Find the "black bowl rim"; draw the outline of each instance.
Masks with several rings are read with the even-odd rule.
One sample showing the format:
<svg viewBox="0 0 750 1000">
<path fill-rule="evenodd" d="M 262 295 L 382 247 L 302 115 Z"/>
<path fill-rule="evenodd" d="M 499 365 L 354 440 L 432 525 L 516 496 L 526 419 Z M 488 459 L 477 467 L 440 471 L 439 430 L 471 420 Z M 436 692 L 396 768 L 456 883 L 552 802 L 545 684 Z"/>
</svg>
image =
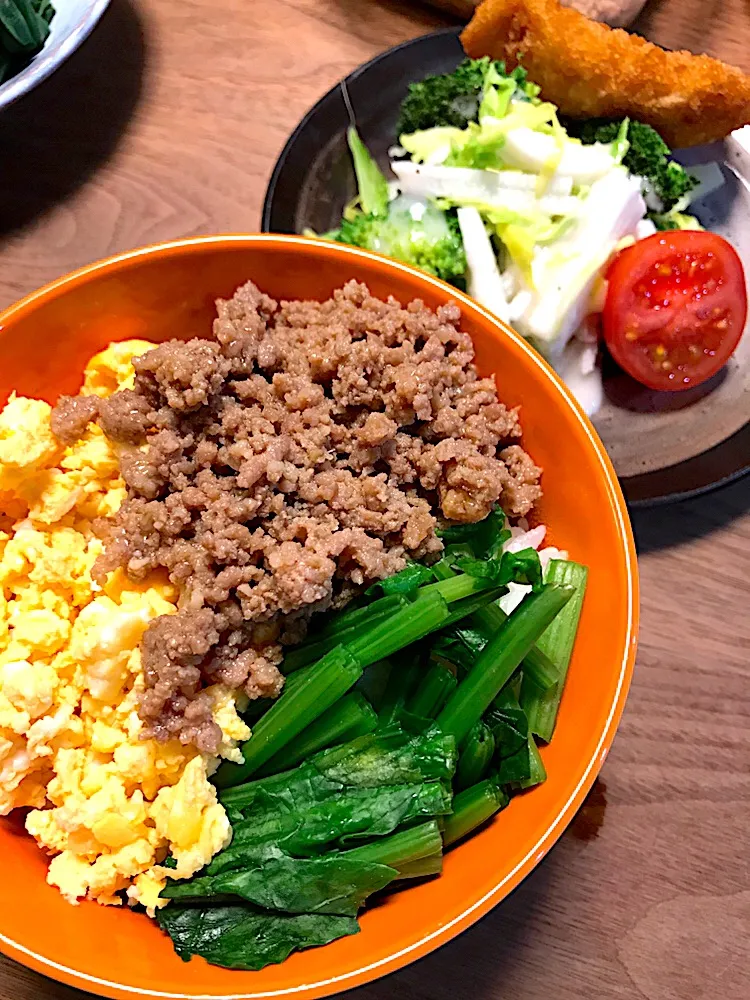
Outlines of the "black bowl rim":
<svg viewBox="0 0 750 1000">
<path fill-rule="evenodd" d="M 343 84 L 347 84 L 367 72 L 377 64 L 398 52 L 422 44 L 428 39 L 452 35 L 458 36 L 463 28 L 452 26 L 409 39 L 379 53 L 366 62 L 358 66 L 334 85 L 311 106 L 289 136 L 277 159 L 270 177 L 264 198 L 261 222 L 262 232 L 272 232 L 270 228 L 276 190 L 279 178 L 285 167 L 288 158 L 301 133 L 305 131 L 310 121 L 321 109 L 340 89 Z"/>
</svg>

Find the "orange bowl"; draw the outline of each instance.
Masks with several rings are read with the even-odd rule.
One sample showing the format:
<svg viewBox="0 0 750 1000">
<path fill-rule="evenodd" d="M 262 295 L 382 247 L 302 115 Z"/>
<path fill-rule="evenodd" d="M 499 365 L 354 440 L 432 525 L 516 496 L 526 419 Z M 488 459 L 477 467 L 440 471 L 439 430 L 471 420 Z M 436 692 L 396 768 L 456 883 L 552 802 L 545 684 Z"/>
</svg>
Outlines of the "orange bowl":
<svg viewBox="0 0 750 1000">
<path fill-rule="evenodd" d="M 133 911 L 85 903 L 73 908 L 45 880 L 46 858 L 14 818 L 0 821 L 0 853 L 4 860 L 0 891 L 0 946 L 6 954 L 43 973 L 86 990 L 111 997 L 199 998 L 318 997 L 359 985 L 411 962 L 454 937 L 507 895 L 529 873 L 556 841 L 582 802 L 606 756 L 623 708 L 635 655 L 638 601 L 635 550 L 626 508 L 614 471 L 591 425 L 555 374 L 522 339 L 475 303 L 436 279 L 376 255 L 327 242 L 267 235 L 198 238 L 134 251 L 83 269 L 35 293 L 0 315 L 0 405 L 12 391 L 53 401 L 60 392 L 77 392 L 86 359 L 112 341 L 136 337 L 154 340 L 210 335 L 214 298 L 229 295 L 249 277 L 274 298 L 324 298 L 350 277 L 365 281 L 376 296 L 393 295 L 403 302 L 419 296 L 432 308 L 455 298 L 463 310 L 463 328 L 473 336 L 480 371 L 496 375 L 501 400 L 520 407 L 525 446 L 544 471 L 544 494 L 536 519 L 548 526 L 550 541 L 590 567 L 589 586 L 555 736 L 542 754 L 549 778 L 544 784 L 516 798 L 495 820 L 446 856 L 443 876 L 394 894 L 363 916 L 361 934 L 295 955 L 282 964 L 254 973 L 222 970 L 197 959 L 183 964 L 153 921 Z"/>
</svg>

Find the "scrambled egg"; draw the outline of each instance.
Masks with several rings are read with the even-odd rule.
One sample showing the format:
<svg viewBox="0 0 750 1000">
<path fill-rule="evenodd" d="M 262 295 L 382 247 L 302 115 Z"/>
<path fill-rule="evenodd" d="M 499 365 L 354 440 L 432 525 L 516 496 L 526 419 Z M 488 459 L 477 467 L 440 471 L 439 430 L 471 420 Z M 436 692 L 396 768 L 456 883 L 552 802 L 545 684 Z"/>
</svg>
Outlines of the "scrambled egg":
<svg viewBox="0 0 750 1000">
<path fill-rule="evenodd" d="M 208 777 L 220 760 L 174 741 L 162 743 L 142 738 L 136 702 L 144 684 L 138 643 L 152 618 L 175 612 L 177 592 L 164 575 L 135 585 L 118 569 L 100 587 L 91 577 L 92 567 L 103 546 L 91 527 L 95 518 L 113 515 L 126 495 L 114 448 L 96 424 L 72 447 L 61 446 L 50 429 L 51 407 L 43 401 L 13 396 L 0 414 L 0 816 L 20 807 L 31 807 L 25 827 L 52 856 L 47 880 L 73 902 L 86 897 L 104 904 L 121 904 L 123 890 L 131 903 L 141 903 L 153 914 L 166 877 L 185 878 L 199 870 L 230 840 L 231 826 Z M 117 343 L 94 357 L 86 368 L 83 392 L 104 396 L 133 383 L 132 358 L 154 346 L 145 341 Z M 233 691 L 216 684 L 211 691 L 215 717 L 224 737 L 219 756 L 241 760 L 237 744 L 251 734 L 237 712 Z M 174 861 L 171 870 L 159 865 L 169 853 Z"/>
</svg>

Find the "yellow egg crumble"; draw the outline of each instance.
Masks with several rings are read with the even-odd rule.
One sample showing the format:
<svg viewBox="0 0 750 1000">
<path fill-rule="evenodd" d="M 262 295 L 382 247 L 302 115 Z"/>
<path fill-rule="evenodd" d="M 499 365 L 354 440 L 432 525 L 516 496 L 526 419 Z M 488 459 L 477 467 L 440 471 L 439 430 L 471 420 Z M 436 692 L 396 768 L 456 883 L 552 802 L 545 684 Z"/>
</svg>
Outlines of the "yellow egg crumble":
<svg viewBox="0 0 750 1000">
<path fill-rule="evenodd" d="M 208 777 L 220 760 L 174 741 L 164 743 L 142 739 L 136 701 L 143 686 L 139 642 L 152 618 L 176 611 L 177 590 L 162 576 L 135 585 L 118 569 L 101 587 L 91 579 L 91 569 L 103 546 L 91 527 L 94 519 L 115 514 L 125 496 L 116 450 L 96 424 L 71 447 L 63 447 L 51 432 L 51 406 L 40 400 L 12 396 L 0 415 L 0 816 L 20 807 L 30 807 L 25 828 L 52 857 L 47 877 L 72 903 L 86 897 L 111 906 L 121 904 L 123 889 L 131 903 L 142 903 L 153 915 L 167 877 L 185 878 L 199 870 L 230 841 L 231 825 Z M 115 344 L 91 359 L 85 371 L 83 392 L 104 396 L 133 384 L 132 358 L 155 346 L 142 340 Z M 214 717 L 225 736 L 219 757 L 240 760 L 237 744 L 251 734 L 238 714 L 234 693 L 220 684 L 208 689 L 214 699 Z M 159 866 L 169 852 L 177 865 L 172 870 Z"/>
</svg>

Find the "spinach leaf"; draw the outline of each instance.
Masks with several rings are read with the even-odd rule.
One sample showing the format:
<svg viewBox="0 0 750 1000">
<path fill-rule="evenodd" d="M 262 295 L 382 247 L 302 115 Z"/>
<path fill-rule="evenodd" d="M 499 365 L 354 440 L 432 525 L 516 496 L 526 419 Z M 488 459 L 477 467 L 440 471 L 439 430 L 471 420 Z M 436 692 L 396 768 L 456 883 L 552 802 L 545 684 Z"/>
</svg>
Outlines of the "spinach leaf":
<svg viewBox="0 0 750 1000">
<path fill-rule="evenodd" d="M 519 783 L 529 780 L 534 770 L 534 765 L 528 719 L 518 702 L 517 696 L 509 684 L 503 690 L 485 715 L 484 720 L 491 728 L 495 738 L 496 748 L 497 781 L 501 784 Z"/>
<path fill-rule="evenodd" d="M 357 933 L 360 928 L 355 918 L 320 914 L 285 915 L 265 912 L 247 904 L 210 907 L 187 907 L 171 905 L 158 911 L 156 919 L 160 927 L 171 937 L 177 954 L 186 962 L 192 955 L 199 955 L 212 964 L 234 969 L 257 971 L 269 964 L 283 962 L 294 950 L 324 945 L 338 938 Z"/>
<path fill-rule="evenodd" d="M 480 559 L 463 556 L 456 558 L 454 564 L 457 568 L 473 576 L 490 579 L 496 586 L 504 586 L 511 582 L 530 585 L 536 590 L 540 590 L 543 584 L 541 564 L 537 553 L 532 547 L 516 552 L 507 552 L 484 559 Z"/>
<path fill-rule="evenodd" d="M 345 744 L 322 751 L 294 770 L 248 783 L 221 796 L 222 802 L 257 820 L 264 811 L 275 810 L 300 812 L 341 793 L 346 788 L 373 788 L 435 780 L 450 780 L 455 769 L 456 754 L 454 741 L 435 727 L 425 734 L 413 735 L 394 726 L 358 738 Z"/>
<path fill-rule="evenodd" d="M 55 12 L 50 0 L 0 0 L 0 84 L 23 69 L 34 55 L 41 50 L 49 34 L 49 24 Z"/>
<path fill-rule="evenodd" d="M 526 745 L 528 734 L 528 721 L 521 707 L 499 708 L 493 705 L 484 716 L 485 721 L 493 731 L 498 755 L 501 759 L 511 756 L 516 753 Z"/>
<path fill-rule="evenodd" d="M 218 896 L 234 896 L 266 909 L 297 913 L 321 913 L 355 916 L 370 894 L 383 888 L 399 875 L 397 871 L 385 865 L 348 858 L 336 853 L 313 859 L 295 859 L 273 845 L 245 854 L 243 870 L 198 877 L 187 881 L 170 883 L 161 893 L 161 898 L 192 903 Z"/>
<path fill-rule="evenodd" d="M 15 0 L 16 5 L 27 25 L 32 38 L 31 50 L 35 51 L 41 48 L 49 33 L 49 26 L 47 21 L 40 14 L 37 9 L 39 5 L 31 0 Z"/>
<path fill-rule="evenodd" d="M 311 781 L 305 800 L 298 808 L 291 806 L 281 797 L 256 806 L 249 817 L 235 825 L 232 844 L 212 859 L 207 870 L 210 875 L 245 866 L 247 849 L 254 850 L 262 844 L 273 843 L 292 854 L 306 856 L 318 854 L 328 845 L 348 843 L 352 840 L 389 834 L 404 823 L 420 818 L 450 813 L 452 794 L 441 781 L 370 788 L 343 789 L 329 782 L 319 787 L 321 795 L 316 801 L 311 794 L 319 779 Z"/>
<path fill-rule="evenodd" d="M 460 677 L 472 669 L 477 657 L 481 652 L 488 641 L 487 637 L 481 630 L 465 625 L 459 624 L 448 631 L 439 635 L 431 648 L 430 656 L 438 659 L 442 658 L 455 665 L 457 672 Z"/>
<path fill-rule="evenodd" d="M 438 779 L 450 780 L 454 774 L 456 759 L 455 744 L 452 738 L 443 734 L 436 725 L 427 732 L 416 737 L 397 728 L 383 730 L 369 734 L 343 746 L 332 748 L 321 753 L 312 762 L 314 767 L 328 779 L 350 787 L 373 787 Z"/>
<path fill-rule="evenodd" d="M 503 544 L 511 537 L 510 532 L 506 527 L 506 516 L 500 507 L 496 506 L 484 520 L 469 524 L 453 524 L 442 528 L 438 533 L 447 545 L 468 545 L 475 556 L 479 558 L 491 558 L 501 553 Z"/>
<path fill-rule="evenodd" d="M 531 748 L 529 741 L 532 737 L 527 737 L 515 752 L 500 759 L 497 769 L 497 781 L 501 784 L 520 783 L 530 779 L 532 772 Z"/>
<path fill-rule="evenodd" d="M 354 916 L 368 896 L 398 877 L 397 868 L 381 862 L 389 857 L 368 852 L 360 857 L 329 852 L 362 839 L 380 838 L 418 819 L 450 814 L 452 803 L 451 783 L 456 763 L 455 741 L 431 722 L 428 731 L 414 735 L 397 728 L 386 728 L 316 754 L 298 768 L 222 791 L 221 799 L 232 815 L 233 841 L 194 879 L 169 886 L 162 894 L 173 902 L 159 913 L 160 924 L 173 939 L 177 952 L 184 958 L 199 953 L 211 963 L 252 970 L 283 959 L 296 948 L 310 947 L 358 930 Z"/>
<path fill-rule="evenodd" d="M 415 651 L 407 649 L 392 658 L 392 664 L 379 706 L 378 712 L 380 730 L 384 732 L 401 725 L 403 712 L 407 703 L 417 688 L 423 673 L 421 658 Z"/>
<path fill-rule="evenodd" d="M 38 44 L 38 40 L 34 31 L 27 21 L 21 8 L 21 3 L 17 3 L 16 0 L 0 0 L 0 23 L 17 45 L 12 48 L 8 45 L 9 51 L 33 51 Z"/>
<path fill-rule="evenodd" d="M 366 590 L 366 596 L 380 593 L 384 595 L 401 594 L 411 594 L 423 584 L 434 581 L 434 575 L 430 567 L 417 563 L 409 563 L 404 569 L 392 576 L 376 582 Z"/>
<path fill-rule="evenodd" d="M 32 0 L 32 4 L 39 15 L 49 24 L 54 17 L 55 11 L 53 4 L 48 0 Z"/>
</svg>

